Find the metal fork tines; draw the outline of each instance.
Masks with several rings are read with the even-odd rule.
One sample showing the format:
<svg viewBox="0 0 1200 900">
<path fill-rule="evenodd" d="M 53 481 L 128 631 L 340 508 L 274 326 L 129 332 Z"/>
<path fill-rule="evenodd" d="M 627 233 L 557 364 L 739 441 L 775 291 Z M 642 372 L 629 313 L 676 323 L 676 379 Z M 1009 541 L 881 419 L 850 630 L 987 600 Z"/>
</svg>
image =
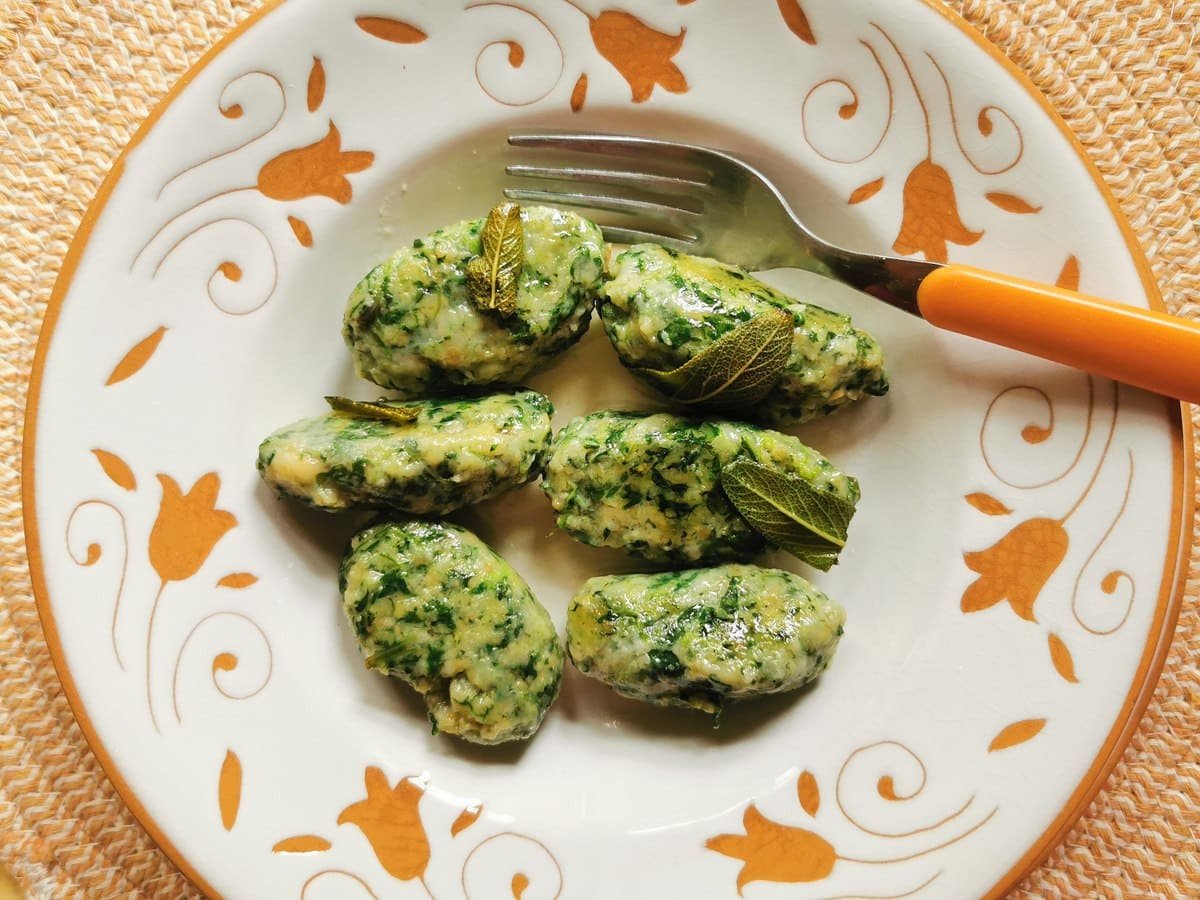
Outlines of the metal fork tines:
<svg viewBox="0 0 1200 900">
<path fill-rule="evenodd" d="M 514 147 L 558 153 L 538 158 L 537 163 L 574 159 L 570 165 L 513 165 L 507 172 L 539 182 L 536 189 L 509 189 L 509 197 L 578 206 L 598 211 L 605 238 L 614 243 L 655 243 L 754 272 L 778 268 L 796 268 L 831 278 L 939 326 L 1185 400 L 1200 403 L 1200 370 L 1191 362 L 1200 357 L 1200 326 L 1181 319 L 971 267 L 853 250 L 824 239 L 801 219 L 772 179 L 749 161 L 721 150 L 628 135 L 520 134 L 509 138 Z M 807 211 L 818 217 L 822 211 L 810 195 Z M 632 220 L 615 226 L 605 221 L 610 214 Z M 786 161 L 774 163 L 787 172 Z"/>
<path fill-rule="evenodd" d="M 536 181 L 533 188 L 511 188 L 505 193 L 512 199 L 576 206 L 600 212 L 599 221 L 607 240 L 614 243 L 656 243 L 695 255 L 713 258 L 754 271 L 783 267 L 798 268 L 837 279 L 915 313 L 915 290 L 938 264 L 851 251 L 821 239 L 802 223 L 773 182 L 761 171 L 744 160 L 718 149 L 628 135 L 531 133 L 511 136 L 509 144 L 541 154 L 558 165 L 543 164 L 543 158 L 508 167 L 508 173 Z M 622 221 L 608 221 L 610 214 L 622 217 Z"/>
<path fill-rule="evenodd" d="M 604 157 L 603 163 L 592 166 L 575 164 L 549 165 L 514 164 L 505 168 L 508 175 L 548 184 L 544 187 L 510 187 L 503 192 L 510 199 L 526 202 L 559 204 L 621 215 L 634 221 L 600 223 L 606 240 L 618 243 L 656 242 L 683 250 L 690 249 L 700 236 L 700 225 L 706 213 L 706 192 L 709 174 L 699 159 L 680 145 L 624 136 L 553 134 L 522 134 L 509 137 L 510 145 L 540 151 L 550 150 Z M 619 168 L 621 161 L 637 162 L 637 168 Z M 589 190 L 569 187 L 587 184 Z"/>
</svg>

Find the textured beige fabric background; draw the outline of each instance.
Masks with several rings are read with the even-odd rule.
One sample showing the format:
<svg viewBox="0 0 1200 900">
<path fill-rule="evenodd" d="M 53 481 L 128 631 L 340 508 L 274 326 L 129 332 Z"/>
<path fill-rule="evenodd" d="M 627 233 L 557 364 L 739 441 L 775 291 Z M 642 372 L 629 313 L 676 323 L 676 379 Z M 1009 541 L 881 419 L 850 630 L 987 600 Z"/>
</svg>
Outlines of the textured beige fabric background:
<svg viewBox="0 0 1200 900">
<path fill-rule="evenodd" d="M 135 129 L 183 71 L 257 4 L 244 0 L 0 0 L 0 309 L 0 714 L 0 858 L 34 898 L 191 897 L 195 892 L 148 839 L 107 782 L 83 740 L 53 671 L 30 592 L 20 515 L 18 470 L 25 394 L 39 323 L 68 243 L 107 170 Z M 1143 242 L 1170 307 L 1193 316 L 1200 311 L 1200 164 L 1200 0 L 958 0 L 952 3 L 1035 80 L 1087 147 Z M 1019 897 L 1200 897 L 1200 674 L 1200 567 L 1192 567 L 1189 596 L 1163 680 L 1138 733 L 1104 791 L 1064 843 L 1024 885 Z"/>
</svg>

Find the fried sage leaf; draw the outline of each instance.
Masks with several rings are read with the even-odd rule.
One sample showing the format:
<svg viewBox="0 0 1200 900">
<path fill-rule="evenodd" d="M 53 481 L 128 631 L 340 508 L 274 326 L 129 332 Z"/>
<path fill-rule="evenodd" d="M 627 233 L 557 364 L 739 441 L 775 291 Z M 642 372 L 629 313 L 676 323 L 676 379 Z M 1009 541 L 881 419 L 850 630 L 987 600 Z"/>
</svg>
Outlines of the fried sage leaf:
<svg viewBox="0 0 1200 900">
<path fill-rule="evenodd" d="M 420 410 L 413 407 L 394 407 L 381 402 L 371 402 L 359 401 L 333 396 L 328 396 L 324 399 L 334 411 L 364 418 L 376 419 L 397 424 L 410 424 L 416 421 L 420 414 Z"/>
<path fill-rule="evenodd" d="M 515 203 L 504 203 L 492 209 L 487 218 L 482 234 L 482 255 L 472 260 L 467 266 L 467 282 L 472 302 L 481 309 L 496 311 L 505 316 L 515 315 L 519 280 L 524 262 L 524 231 L 521 216 L 521 207 Z"/>
<path fill-rule="evenodd" d="M 793 316 L 784 310 L 772 309 L 758 315 L 726 334 L 673 372 L 640 368 L 637 372 L 679 402 L 727 408 L 754 404 L 764 399 L 784 374 L 792 351 L 794 326 Z"/>
<path fill-rule="evenodd" d="M 846 542 L 848 528 L 855 511 L 854 503 L 828 491 L 816 488 L 803 479 L 748 459 L 737 459 L 722 468 L 721 485 L 727 497 L 740 514 L 768 541 L 816 568 L 826 572 L 835 564 Z"/>
</svg>

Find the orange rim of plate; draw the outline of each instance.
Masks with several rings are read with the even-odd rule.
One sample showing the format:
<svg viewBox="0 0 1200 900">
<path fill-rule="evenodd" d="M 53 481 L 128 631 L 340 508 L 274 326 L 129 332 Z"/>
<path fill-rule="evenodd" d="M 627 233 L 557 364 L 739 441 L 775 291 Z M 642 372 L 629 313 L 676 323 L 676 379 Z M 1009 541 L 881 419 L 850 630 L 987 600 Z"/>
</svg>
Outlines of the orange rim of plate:
<svg viewBox="0 0 1200 900">
<path fill-rule="evenodd" d="M 264 4 L 231 30 L 182 75 L 125 146 L 85 214 L 68 251 L 48 304 L 30 376 L 22 457 L 22 505 L 33 592 L 50 654 L 70 705 L 86 739 L 114 788 L 155 842 L 190 881 L 210 898 L 220 896 L 171 842 L 126 781 L 93 726 L 65 660 L 45 581 L 35 503 L 35 465 L 39 403 L 46 358 L 64 301 L 94 229 L 122 175 L 129 153 L 141 144 L 174 101 L 225 49 L 287 1 L 264 0 Z M 985 896 L 989 900 L 1002 898 L 1036 868 L 1065 837 L 1103 787 L 1135 733 L 1157 685 L 1171 645 L 1182 604 L 1186 575 L 1192 552 L 1192 536 L 1186 526 L 1193 518 L 1196 504 L 1192 423 L 1182 404 L 1167 399 L 1168 415 L 1173 421 L 1172 437 L 1175 484 L 1169 544 L 1178 547 L 1174 560 L 1168 559 L 1162 578 L 1157 606 L 1145 647 L 1129 691 L 1109 733 L 1086 773 L 1050 826 Z M 922 0 L 997 62 L 1038 104 L 1069 142 L 1108 205 L 1131 254 L 1152 309 L 1166 310 L 1148 260 L 1130 225 L 1085 148 L 1033 81 L 963 17 L 934 0 Z"/>
</svg>

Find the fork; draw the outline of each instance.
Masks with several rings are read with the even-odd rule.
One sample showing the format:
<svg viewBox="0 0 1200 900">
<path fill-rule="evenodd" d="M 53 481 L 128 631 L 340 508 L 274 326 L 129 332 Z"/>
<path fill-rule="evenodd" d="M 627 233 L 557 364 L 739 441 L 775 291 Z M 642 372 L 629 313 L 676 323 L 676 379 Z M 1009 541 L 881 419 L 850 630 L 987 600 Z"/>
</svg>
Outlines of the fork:
<svg viewBox="0 0 1200 900">
<path fill-rule="evenodd" d="M 510 187 L 503 193 L 512 200 L 559 204 L 626 216 L 625 225 L 602 225 L 606 241 L 623 244 L 653 242 L 678 251 L 710 257 L 754 271 L 786 267 L 799 268 L 841 281 L 938 327 L 1034 355 L 1181 400 L 1200 404 L 1200 325 L 1192 321 L 964 265 L 938 263 L 851 251 L 823 240 L 801 221 L 775 186 L 758 170 L 724 151 L 674 142 L 624 135 L 565 133 L 523 133 L 509 136 L 510 145 L 534 151 L 560 151 L 582 160 L 576 164 L 508 165 L 508 175 L 545 182 L 544 188 Z"/>
</svg>

